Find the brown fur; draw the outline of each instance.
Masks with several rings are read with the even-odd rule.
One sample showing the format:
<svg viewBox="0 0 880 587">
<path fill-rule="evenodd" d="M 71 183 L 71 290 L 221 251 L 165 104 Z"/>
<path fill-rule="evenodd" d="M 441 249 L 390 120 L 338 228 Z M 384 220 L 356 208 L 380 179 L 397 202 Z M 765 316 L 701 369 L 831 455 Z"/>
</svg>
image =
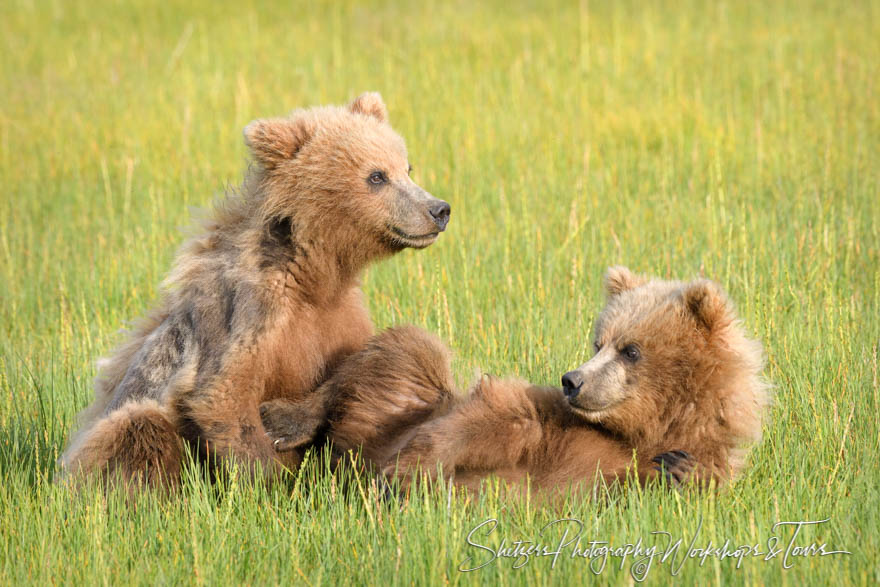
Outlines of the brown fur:
<svg viewBox="0 0 880 587">
<path fill-rule="evenodd" d="M 334 438 L 334 430 L 380 430 L 397 423 L 394 434 L 353 434 L 345 446 L 361 444 L 368 458 L 385 458 L 385 472 L 398 475 L 420 469 L 432 475 L 440 468 L 459 485 L 475 489 L 490 474 L 520 485 L 528 478 L 531 486 L 549 493 L 572 485 L 591 486 L 598 477 L 610 483 L 624 478 L 636 457 L 636 476 L 642 483 L 657 476 L 659 465 L 651 459 L 663 454 L 664 466 L 679 480 L 725 482 L 742 469 L 744 449 L 759 439 L 769 388 L 761 377 L 762 355 L 760 344 L 747 338 L 722 290 L 711 281 L 669 282 L 638 277 L 623 268 L 611 268 L 605 281 L 609 300 L 596 323 L 597 356 L 568 375 L 580 377 L 579 391 L 534 386 L 523 380 L 482 377 L 465 396 L 450 401 L 448 393 L 438 393 L 434 408 L 419 402 L 419 413 L 430 417 L 413 417 L 413 427 L 395 410 L 386 410 L 386 401 L 406 407 L 412 388 L 402 383 L 411 373 L 434 372 L 446 353 L 424 345 L 415 329 L 405 333 L 413 338 L 383 350 L 403 355 L 382 360 L 396 369 L 391 376 L 354 355 L 326 385 L 342 389 L 351 384 L 359 385 L 359 395 L 371 401 L 352 404 L 334 422 L 329 437 Z M 630 362 L 621 351 L 634 344 L 641 356 Z M 692 458 L 682 460 L 669 451 L 686 450 Z M 417 398 L 429 397 L 420 383 Z M 345 397 L 330 390 L 326 397 Z"/>
<path fill-rule="evenodd" d="M 61 459 L 62 472 L 122 469 L 125 477 L 134 476 L 154 462 L 165 464 L 169 476 L 178 472 L 179 446 L 140 433 L 133 414 L 147 414 L 157 429 L 170 430 L 198 449 L 200 456 L 238 457 L 248 464 L 274 469 L 277 456 L 260 422 L 259 404 L 279 397 L 299 401 L 313 391 L 339 361 L 362 347 L 373 331 L 359 285 L 359 273 L 369 263 L 408 247 L 423 248 L 433 243 L 448 221 L 449 207 L 411 182 L 405 142 L 389 127 L 386 109 L 378 94 L 367 93 L 346 107 L 323 107 L 296 111 L 286 118 L 255 120 L 244 131 L 255 162 L 241 189 L 219 205 L 203 234 L 186 243 L 165 283 L 162 303 L 133 332 L 127 342 L 102 364 L 93 404 L 82 414 L 81 427 Z"/>
</svg>

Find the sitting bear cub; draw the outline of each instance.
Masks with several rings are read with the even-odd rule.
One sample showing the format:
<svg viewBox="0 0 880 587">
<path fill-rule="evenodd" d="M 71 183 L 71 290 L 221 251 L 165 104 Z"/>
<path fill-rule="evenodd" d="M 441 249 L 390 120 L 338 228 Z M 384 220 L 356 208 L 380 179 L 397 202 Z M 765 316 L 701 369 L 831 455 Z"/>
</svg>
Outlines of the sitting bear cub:
<svg viewBox="0 0 880 587">
<path fill-rule="evenodd" d="M 411 168 L 404 140 L 390 127 L 386 108 L 379 94 L 365 93 L 347 105 L 298 109 L 287 117 L 255 120 L 244 131 L 254 161 L 240 189 L 218 204 L 203 233 L 194 237 L 181 251 L 156 307 L 102 367 L 91 406 L 82 415 L 80 428 L 60 460 L 63 477 L 96 472 L 134 487 L 144 483 L 162 487 L 178 483 L 184 447 L 189 444 L 198 460 L 208 462 L 212 473 L 231 461 L 271 476 L 283 464 L 294 465 L 294 454 L 278 455 L 263 432 L 258 406 L 265 401 L 280 398 L 299 403 L 301 420 L 313 415 L 314 390 L 345 357 L 363 348 L 374 330 L 360 289 L 360 274 L 369 264 L 407 248 L 428 248 L 448 224 L 451 206 L 427 193 L 410 178 Z"/>
<path fill-rule="evenodd" d="M 761 344 L 748 338 L 721 288 L 704 278 L 687 283 L 644 278 L 616 266 L 606 274 L 607 304 L 597 319 L 594 338 L 595 356 L 585 364 L 563 376 L 563 389 L 535 386 L 521 380 L 482 377 L 464 398 L 453 393 L 446 350 L 435 338 L 412 327 L 389 330 L 374 337 L 364 351 L 352 355 L 322 387 L 330 422 L 326 434 L 338 450 L 361 448 L 365 459 L 388 474 L 406 477 L 418 469 L 432 476 L 440 470 L 456 484 L 476 489 L 489 474 L 518 485 L 527 482 L 540 491 L 554 491 L 572 486 L 623 480 L 632 466 L 640 483 L 664 473 L 674 482 L 723 483 L 741 471 L 745 449 L 760 438 L 763 418 L 769 401 L 768 384 L 760 377 L 763 364 Z M 262 412 L 268 433 L 275 437 L 278 450 L 289 450 L 288 433 L 299 425 L 292 413 L 285 417 L 282 405 L 264 405 Z"/>
</svg>

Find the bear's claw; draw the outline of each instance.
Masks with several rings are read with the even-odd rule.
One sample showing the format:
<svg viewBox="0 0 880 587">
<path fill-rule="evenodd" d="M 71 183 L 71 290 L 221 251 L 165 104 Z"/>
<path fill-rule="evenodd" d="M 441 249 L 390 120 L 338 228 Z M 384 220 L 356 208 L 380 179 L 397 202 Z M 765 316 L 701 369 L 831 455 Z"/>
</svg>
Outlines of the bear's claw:
<svg viewBox="0 0 880 587">
<path fill-rule="evenodd" d="M 657 465 L 653 469 L 663 475 L 667 482 L 671 485 L 681 485 L 685 480 L 693 468 L 692 458 L 690 454 L 682 450 L 673 450 L 658 455 L 650 460 Z"/>
</svg>

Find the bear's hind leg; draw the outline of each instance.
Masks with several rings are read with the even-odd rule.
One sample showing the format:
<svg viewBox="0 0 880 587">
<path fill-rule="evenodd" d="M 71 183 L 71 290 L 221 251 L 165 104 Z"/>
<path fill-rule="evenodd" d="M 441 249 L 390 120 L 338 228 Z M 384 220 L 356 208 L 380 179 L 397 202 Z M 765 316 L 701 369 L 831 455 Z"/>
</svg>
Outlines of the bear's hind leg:
<svg viewBox="0 0 880 587">
<path fill-rule="evenodd" d="M 329 398 L 329 436 L 336 450 L 341 452 L 362 448 L 365 459 L 378 463 L 383 462 L 398 451 L 406 439 L 416 427 L 448 411 L 454 403 L 455 388 L 450 366 L 450 352 L 438 338 L 414 326 L 400 326 L 383 331 L 369 340 L 364 349 L 348 358 L 318 391 Z"/>
<path fill-rule="evenodd" d="M 467 472 L 468 484 L 478 485 L 480 479 L 498 471 L 518 471 L 527 455 L 542 441 L 542 425 L 532 393 L 541 397 L 543 391 L 522 380 L 484 377 L 474 385 L 468 398 L 459 401 L 450 413 L 425 423 L 418 427 L 401 450 L 384 464 L 385 475 L 401 477 L 404 487 L 415 471 L 420 471 L 433 478 L 441 467 L 445 475 L 454 476 L 457 469 Z"/>
<path fill-rule="evenodd" d="M 143 485 L 164 488 L 176 486 L 179 481 L 182 456 L 182 441 L 166 408 L 152 400 L 127 403 L 96 422 L 61 464 L 64 477 L 83 475 L 100 471 L 105 481 L 111 484 L 119 482 L 128 487 Z"/>
</svg>

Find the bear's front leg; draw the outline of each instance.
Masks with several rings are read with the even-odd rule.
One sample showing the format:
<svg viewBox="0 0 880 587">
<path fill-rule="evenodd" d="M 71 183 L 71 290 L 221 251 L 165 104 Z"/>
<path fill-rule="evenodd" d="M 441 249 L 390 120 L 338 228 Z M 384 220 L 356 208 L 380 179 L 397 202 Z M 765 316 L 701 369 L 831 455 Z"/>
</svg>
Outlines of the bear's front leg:
<svg viewBox="0 0 880 587">
<path fill-rule="evenodd" d="M 325 399 L 321 394 L 312 393 L 300 400 L 278 399 L 265 402 L 260 405 L 260 413 L 262 424 L 276 452 L 287 452 L 300 449 L 315 441 L 322 429 L 326 425 L 327 415 L 327 408 Z"/>
<path fill-rule="evenodd" d="M 252 474 L 260 472 L 267 478 L 276 477 L 286 467 L 298 465 L 291 456 L 283 456 L 275 452 L 271 439 L 266 433 L 260 417 L 259 398 L 262 393 L 260 388 L 252 382 L 247 386 L 236 386 L 233 378 L 223 384 L 192 392 L 176 400 L 181 435 L 194 447 L 199 455 L 217 465 L 229 467 L 235 464 L 242 466 Z"/>
</svg>

